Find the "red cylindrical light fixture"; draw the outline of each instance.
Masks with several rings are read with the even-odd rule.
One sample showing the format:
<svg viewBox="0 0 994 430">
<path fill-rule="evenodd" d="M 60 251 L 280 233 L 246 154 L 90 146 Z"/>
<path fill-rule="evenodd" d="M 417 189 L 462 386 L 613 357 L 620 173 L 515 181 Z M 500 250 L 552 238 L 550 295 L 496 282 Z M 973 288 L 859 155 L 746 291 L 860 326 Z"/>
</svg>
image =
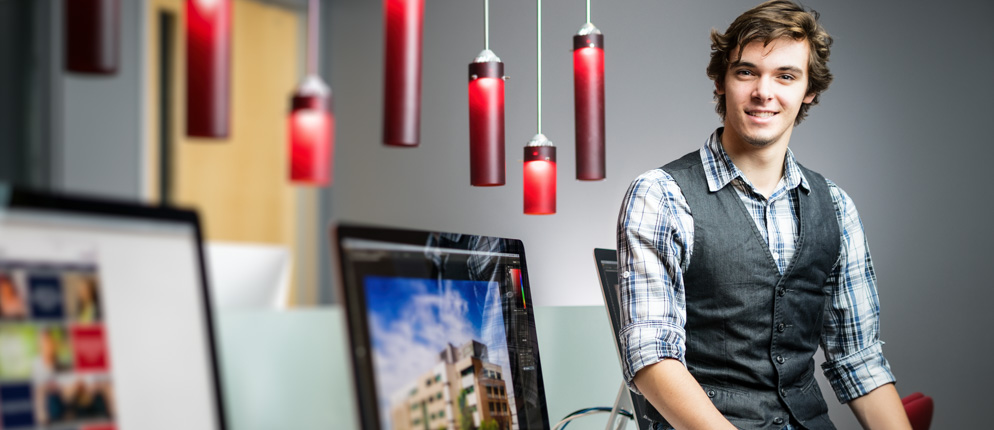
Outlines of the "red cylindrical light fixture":
<svg viewBox="0 0 994 430">
<path fill-rule="evenodd" d="M 491 50 L 483 50 L 469 66 L 469 75 L 468 94 L 469 100 L 470 166 L 471 186 L 499 186 L 505 184 L 505 146 L 504 123 L 504 65 Z"/>
<path fill-rule="evenodd" d="M 187 0 L 185 4 L 186 24 L 186 54 L 187 58 L 186 71 L 187 86 L 186 119 L 187 135 L 192 137 L 225 138 L 229 135 L 230 115 L 230 68 L 231 46 L 231 0 Z"/>
<path fill-rule="evenodd" d="M 334 145 L 334 118 L 331 103 L 331 95 L 329 87 L 316 75 L 309 75 L 292 97 L 291 110 L 288 127 L 289 133 L 289 166 L 290 180 L 296 184 L 319 186 L 329 186 L 332 182 L 332 172 Z"/>
<path fill-rule="evenodd" d="M 387 146 L 417 147 L 419 143 L 421 80 L 421 61 L 424 0 L 384 0 L 385 22 L 384 107 L 383 141 Z"/>
<path fill-rule="evenodd" d="M 95 74 L 115 74 L 118 68 L 119 58 L 120 13 L 120 0 L 65 0 L 64 5 L 65 43 L 65 67 L 67 71 Z"/>
<path fill-rule="evenodd" d="M 587 22 L 573 38 L 574 90 L 575 119 L 576 169 L 576 180 L 605 180 L 605 111 L 604 70 L 604 38 L 598 29 Z"/>
<path fill-rule="evenodd" d="M 524 165 L 523 169 L 524 175 L 524 213 L 531 215 L 544 215 L 556 213 L 556 148 L 543 134 L 536 134 L 524 149 Z"/>
</svg>

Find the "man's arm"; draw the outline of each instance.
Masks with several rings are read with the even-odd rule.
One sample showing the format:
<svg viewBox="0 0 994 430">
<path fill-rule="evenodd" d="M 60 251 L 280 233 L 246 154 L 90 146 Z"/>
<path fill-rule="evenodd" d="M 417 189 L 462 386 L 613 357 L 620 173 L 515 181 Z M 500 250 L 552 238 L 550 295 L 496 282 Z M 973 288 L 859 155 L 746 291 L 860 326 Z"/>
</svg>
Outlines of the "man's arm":
<svg viewBox="0 0 994 430">
<path fill-rule="evenodd" d="M 840 401 L 848 404 L 863 427 L 867 429 L 910 429 L 910 424 L 893 383 L 895 379 L 882 352 L 882 343 L 879 338 L 879 302 L 876 286 L 876 278 L 863 228 L 854 204 L 847 194 L 830 181 L 828 183 L 836 209 L 842 235 L 842 245 L 838 264 L 827 282 L 834 290 L 830 307 L 827 311 L 822 336 L 822 347 L 825 352 L 826 362 L 823 366 L 825 373 Z"/>
<path fill-rule="evenodd" d="M 634 383 L 646 398 L 667 420 L 672 427 L 680 429 L 736 429 L 733 425 L 718 411 L 695 379 L 680 361 L 672 359 L 666 359 L 643 368 L 635 375 Z"/>
<path fill-rule="evenodd" d="M 894 384 L 885 384 L 872 391 L 868 394 L 853 400 L 848 404 L 864 429 L 879 430 L 883 429 L 888 430 L 911 430 L 911 425 Z"/>
<path fill-rule="evenodd" d="M 621 335 L 623 341 L 624 369 L 632 388 L 638 390 L 674 427 L 695 429 L 734 428 L 718 411 L 682 362 L 685 346 L 685 301 L 682 266 L 688 260 L 693 239 L 693 224 L 689 209 L 680 189 L 672 178 L 661 170 L 647 172 L 634 181 L 627 194 L 619 219 L 618 249 L 624 326 Z"/>
</svg>

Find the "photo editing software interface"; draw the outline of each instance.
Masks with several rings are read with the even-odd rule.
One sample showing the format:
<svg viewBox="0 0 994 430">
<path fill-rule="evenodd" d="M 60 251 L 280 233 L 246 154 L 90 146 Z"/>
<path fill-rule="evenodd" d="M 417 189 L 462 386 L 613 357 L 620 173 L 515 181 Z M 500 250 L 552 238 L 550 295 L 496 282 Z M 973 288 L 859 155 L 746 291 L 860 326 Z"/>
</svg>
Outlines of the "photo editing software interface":
<svg viewBox="0 0 994 430">
<path fill-rule="evenodd" d="M 339 229 L 340 242 L 354 346 L 371 350 L 371 354 L 355 354 L 355 361 L 364 360 L 372 378 L 357 374 L 359 384 L 371 384 L 375 390 L 375 405 L 364 405 L 360 394 L 360 407 L 375 409 L 379 429 L 459 428 L 528 429 L 549 428 L 545 402 L 533 312 L 520 241 L 480 236 L 437 233 L 404 236 L 413 240 L 395 242 L 350 236 Z"/>
<path fill-rule="evenodd" d="M 5 430 L 32 429 L 95 430 L 136 429 L 217 429 L 221 427 L 212 350 L 209 337 L 195 225 L 176 222 L 153 222 L 140 219 L 64 211 L 12 207 L 0 213 L 0 428 Z"/>
</svg>

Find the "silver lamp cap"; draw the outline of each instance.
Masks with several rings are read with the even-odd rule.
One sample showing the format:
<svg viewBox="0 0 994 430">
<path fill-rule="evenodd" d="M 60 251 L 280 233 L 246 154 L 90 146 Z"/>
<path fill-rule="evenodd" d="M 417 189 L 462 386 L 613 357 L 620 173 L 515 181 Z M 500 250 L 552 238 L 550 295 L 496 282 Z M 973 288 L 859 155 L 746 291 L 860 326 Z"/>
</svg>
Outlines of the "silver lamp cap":
<svg viewBox="0 0 994 430">
<path fill-rule="evenodd" d="M 487 48 L 479 53 L 476 57 L 473 62 L 475 63 L 494 62 L 501 62 L 500 58 L 492 51 Z"/>
</svg>

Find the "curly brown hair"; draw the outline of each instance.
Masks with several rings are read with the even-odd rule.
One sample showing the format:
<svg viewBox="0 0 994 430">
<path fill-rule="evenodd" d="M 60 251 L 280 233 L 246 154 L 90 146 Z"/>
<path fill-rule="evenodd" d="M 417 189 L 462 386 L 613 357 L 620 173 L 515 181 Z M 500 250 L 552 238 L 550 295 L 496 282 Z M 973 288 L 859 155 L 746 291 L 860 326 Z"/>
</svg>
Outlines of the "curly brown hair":
<svg viewBox="0 0 994 430">
<path fill-rule="evenodd" d="M 789 38 L 799 41 L 808 41 L 810 48 L 808 67 L 808 82 L 806 94 L 816 94 L 812 102 L 801 106 L 794 123 L 799 124 L 805 117 L 810 106 L 819 103 L 820 94 L 827 89 L 833 78 L 827 65 L 829 58 L 832 38 L 818 21 L 820 15 L 816 11 L 807 9 L 791 0 L 769 0 L 742 14 L 721 35 L 717 30 L 711 29 L 711 58 L 706 70 L 709 78 L 715 81 L 716 85 L 714 96 L 716 103 L 715 110 L 724 122 L 726 111 L 725 96 L 718 94 L 717 87 L 724 87 L 725 79 L 733 51 L 755 41 L 762 41 L 765 47 L 779 38 Z"/>
</svg>

